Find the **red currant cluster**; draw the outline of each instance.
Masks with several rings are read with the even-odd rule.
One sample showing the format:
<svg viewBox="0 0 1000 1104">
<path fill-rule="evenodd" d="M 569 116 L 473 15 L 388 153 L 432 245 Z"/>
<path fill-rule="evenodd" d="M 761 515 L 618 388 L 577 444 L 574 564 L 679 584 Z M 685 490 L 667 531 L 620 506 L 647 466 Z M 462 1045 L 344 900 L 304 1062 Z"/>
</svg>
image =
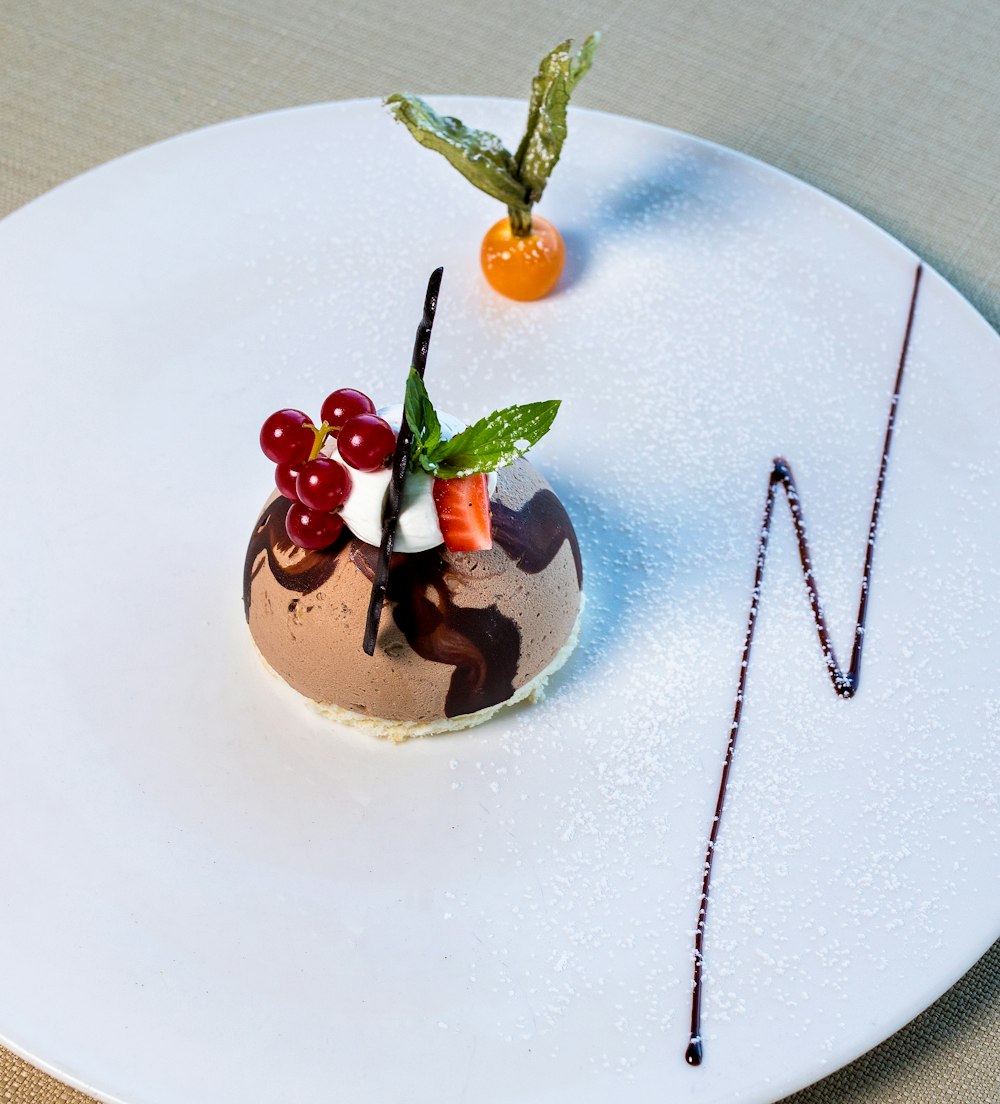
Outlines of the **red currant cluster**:
<svg viewBox="0 0 1000 1104">
<path fill-rule="evenodd" d="M 375 414 L 375 406 L 368 396 L 354 389 L 345 388 L 333 392 L 322 404 L 320 426 L 314 425 L 302 411 L 284 408 L 267 418 L 260 433 L 260 445 L 265 455 L 276 464 L 275 481 L 278 491 L 290 501 L 285 523 L 288 538 L 303 549 L 323 549 L 334 543 L 344 524 L 338 512 L 350 494 L 352 483 L 349 467 L 361 472 L 373 472 L 390 463 L 397 438 L 391 426 Z M 342 463 L 320 453 L 328 437 L 335 437 Z"/>
</svg>

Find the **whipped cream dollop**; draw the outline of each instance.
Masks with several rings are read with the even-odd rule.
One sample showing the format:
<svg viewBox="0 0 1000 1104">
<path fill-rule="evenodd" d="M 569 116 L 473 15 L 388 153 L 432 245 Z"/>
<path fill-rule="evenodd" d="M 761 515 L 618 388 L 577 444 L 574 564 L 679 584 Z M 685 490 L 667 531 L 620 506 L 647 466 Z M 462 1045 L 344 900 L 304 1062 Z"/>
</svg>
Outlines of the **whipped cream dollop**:
<svg viewBox="0 0 1000 1104">
<path fill-rule="evenodd" d="M 341 460 L 333 438 L 329 438 L 322 449 L 323 453 L 337 459 L 347 467 L 352 481 L 351 491 L 341 510 L 344 523 L 357 538 L 377 547 L 381 542 L 383 518 L 391 475 L 389 467 L 368 473 L 356 470 Z M 443 542 L 432 491 L 434 477 L 419 469 L 408 473 L 404 482 L 401 509 L 394 542 L 395 552 L 414 553 L 434 548 Z M 468 427 L 464 422 L 446 413 L 438 412 L 443 440 L 447 440 Z M 404 414 L 402 403 L 378 409 L 377 413 L 389 423 L 398 435 Z M 492 497 L 498 482 L 494 472 L 488 474 L 488 490 Z"/>
</svg>

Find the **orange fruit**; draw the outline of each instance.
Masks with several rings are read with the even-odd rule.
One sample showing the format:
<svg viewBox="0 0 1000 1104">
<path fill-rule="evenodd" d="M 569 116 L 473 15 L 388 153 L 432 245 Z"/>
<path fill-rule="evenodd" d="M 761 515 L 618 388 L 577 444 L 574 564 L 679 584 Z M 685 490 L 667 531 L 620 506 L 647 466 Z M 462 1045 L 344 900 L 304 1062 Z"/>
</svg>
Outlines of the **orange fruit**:
<svg viewBox="0 0 1000 1104">
<path fill-rule="evenodd" d="M 528 235 L 518 237 L 513 232 L 507 216 L 490 228 L 483 240 L 481 250 L 481 265 L 487 280 L 495 290 L 512 299 L 523 301 L 539 299 L 549 293 L 559 280 L 565 261 L 565 245 L 558 231 L 549 221 L 536 215 L 532 215 L 532 230 Z"/>
</svg>

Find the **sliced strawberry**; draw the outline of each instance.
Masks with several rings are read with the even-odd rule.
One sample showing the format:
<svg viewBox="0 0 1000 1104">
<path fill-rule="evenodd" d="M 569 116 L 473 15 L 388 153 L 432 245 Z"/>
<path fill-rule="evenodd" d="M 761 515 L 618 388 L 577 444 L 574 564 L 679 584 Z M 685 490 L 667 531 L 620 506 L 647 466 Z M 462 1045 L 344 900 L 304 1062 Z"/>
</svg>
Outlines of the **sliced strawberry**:
<svg viewBox="0 0 1000 1104">
<path fill-rule="evenodd" d="M 486 474 L 475 474 L 467 477 L 447 479 L 435 478 L 433 482 L 433 495 L 440 526 L 446 547 L 451 552 L 484 550 L 492 548 L 491 518 Z"/>
</svg>

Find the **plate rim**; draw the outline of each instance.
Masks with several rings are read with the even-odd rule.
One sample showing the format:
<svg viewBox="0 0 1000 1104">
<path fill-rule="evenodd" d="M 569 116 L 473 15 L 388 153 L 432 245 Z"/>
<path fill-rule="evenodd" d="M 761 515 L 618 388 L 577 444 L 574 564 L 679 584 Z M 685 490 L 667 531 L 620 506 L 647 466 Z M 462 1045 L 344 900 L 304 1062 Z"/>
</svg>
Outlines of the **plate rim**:
<svg viewBox="0 0 1000 1104">
<path fill-rule="evenodd" d="M 893 249 L 918 262 L 959 309 L 1000 347 L 1000 334 L 976 306 L 913 247 L 899 240 L 871 217 L 815 184 L 739 149 L 651 120 L 606 110 L 575 105 L 570 107 L 571 134 L 573 117 L 586 116 L 665 134 L 762 172 L 798 189 L 805 189 L 825 205 L 848 214 L 855 223 Z M 371 109 L 383 104 L 382 97 L 368 96 L 286 106 L 212 122 L 156 140 L 77 173 L 25 202 L 0 219 L 0 251 L 9 227 L 19 228 L 84 180 L 119 171 L 138 160 L 196 139 L 209 141 L 216 132 L 249 125 L 281 124 L 282 118 L 310 113 Z M 878 1038 L 859 1049 L 855 1046 L 834 1047 L 829 1065 L 810 1081 L 774 1079 L 783 1086 L 773 1101 L 816 1084 L 884 1043 L 929 1008 L 964 977 L 998 940 L 996 934 L 962 957 L 965 965 L 942 986 L 937 981 L 925 988 L 929 996 L 916 999 L 896 1015 L 884 1018 L 872 1036 Z M 129 1104 L 125 1100 L 102 1090 L 0 1033 L 0 1044 L 46 1074 L 107 1104 Z M 421 92 L 430 101 L 527 108 L 527 100 L 510 97 Z"/>
</svg>

